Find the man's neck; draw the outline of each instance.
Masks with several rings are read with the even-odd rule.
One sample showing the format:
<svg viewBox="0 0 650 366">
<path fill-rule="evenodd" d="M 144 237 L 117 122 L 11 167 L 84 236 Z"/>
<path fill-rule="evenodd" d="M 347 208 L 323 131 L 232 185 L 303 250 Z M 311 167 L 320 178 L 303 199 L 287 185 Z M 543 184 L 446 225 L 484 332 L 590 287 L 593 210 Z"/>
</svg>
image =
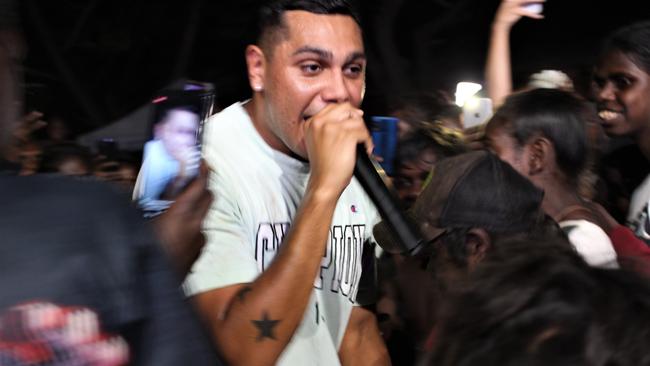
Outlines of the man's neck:
<svg viewBox="0 0 650 366">
<path fill-rule="evenodd" d="M 257 132 L 262 138 L 271 148 L 284 154 L 300 160 L 304 160 L 290 150 L 274 132 L 270 128 L 266 115 L 263 104 L 254 97 L 250 101 L 243 106 L 245 110 L 248 114 Z"/>
</svg>

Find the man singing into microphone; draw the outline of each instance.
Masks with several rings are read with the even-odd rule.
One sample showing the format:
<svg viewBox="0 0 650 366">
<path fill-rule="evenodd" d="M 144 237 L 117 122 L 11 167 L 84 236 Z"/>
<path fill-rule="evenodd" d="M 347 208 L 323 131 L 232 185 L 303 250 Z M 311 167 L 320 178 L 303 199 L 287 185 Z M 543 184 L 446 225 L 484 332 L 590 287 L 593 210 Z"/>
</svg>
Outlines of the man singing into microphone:
<svg viewBox="0 0 650 366">
<path fill-rule="evenodd" d="M 261 8 L 257 43 L 246 48 L 248 77 L 253 93 L 251 100 L 233 105 L 213 117 L 206 125 L 204 136 L 205 159 L 216 171 L 210 178 L 210 187 L 217 197 L 204 223 L 207 245 L 186 281 L 185 290 L 196 302 L 224 358 L 232 365 L 386 365 L 390 362 L 373 314 L 363 308 L 357 296 L 361 277 L 363 244 L 371 238 L 372 228 L 379 215 L 357 181 L 352 177 L 357 144 L 365 144 L 368 150 L 373 146 L 359 109 L 364 93 L 366 60 L 359 21 L 345 0 L 276 0 Z"/>
</svg>

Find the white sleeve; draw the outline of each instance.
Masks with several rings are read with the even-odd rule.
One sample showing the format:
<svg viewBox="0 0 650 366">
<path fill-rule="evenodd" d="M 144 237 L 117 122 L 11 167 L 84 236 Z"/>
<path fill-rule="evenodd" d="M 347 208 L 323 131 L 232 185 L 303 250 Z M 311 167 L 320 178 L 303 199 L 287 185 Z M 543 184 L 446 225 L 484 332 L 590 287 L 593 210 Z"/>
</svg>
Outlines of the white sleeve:
<svg viewBox="0 0 650 366">
<path fill-rule="evenodd" d="M 567 235 L 570 242 L 588 264 L 595 267 L 608 268 L 618 268 L 617 256 L 610 239 L 604 231 L 598 226 L 590 222 L 584 220 L 562 221 L 560 225 Z"/>
<path fill-rule="evenodd" d="M 631 197 L 627 219 L 628 224 L 635 223 L 639 215 L 643 209 L 650 199 L 650 175 L 648 175 L 642 183 L 634 191 Z"/>
<path fill-rule="evenodd" d="M 193 266 L 184 283 L 184 291 L 188 297 L 203 292 L 235 284 L 252 282 L 259 274 L 252 247 L 252 239 L 245 228 L 240 209 L 236 202 L 236 197 L 231 185 L 226 184 L 226 180 L 218 172 L 211 174 L 208 185 L 214 196 L 214 201 L 203 223 L 203 229 L 206 239 L 206 243 L 198 259 Z"/>
</svg>

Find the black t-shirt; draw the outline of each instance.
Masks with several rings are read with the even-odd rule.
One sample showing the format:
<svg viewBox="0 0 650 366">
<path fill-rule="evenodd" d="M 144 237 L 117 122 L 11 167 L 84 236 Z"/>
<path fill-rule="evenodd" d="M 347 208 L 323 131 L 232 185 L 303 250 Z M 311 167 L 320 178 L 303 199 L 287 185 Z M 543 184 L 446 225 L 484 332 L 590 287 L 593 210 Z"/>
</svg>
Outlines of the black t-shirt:
<svg viewBox="0 0 650 366">
<path fill-rule="evenodd" d="M 179 281 L 150 230 L 138 214 L 128 203 L 128 198 L 101 183 L 46 175 L 27 177 L 0 176 L 0 310 L 0 347 L 0 360 L 9 362 L 9 357 L 41 357 L 40 353 L 29 353 L 35 343 L 50 350 L 50 362 L 68 357 L 91 357 L 75 348 L 92 337 L 100 344 L 109 338 L 112 347 L 121 340 L 128 345 L 128 363 L 136 365 L 220 365 L 207 335 L 181 294 Z M 7 343 L 23 352 L 17 356 L 8 350 Z M 59 335 L 69 333 L 77 334 L 72 341 Z M 20 365 L 21 360 L 10 360 Z M 94 315 L 98 324 L 92 321 Z"/>
</svg>

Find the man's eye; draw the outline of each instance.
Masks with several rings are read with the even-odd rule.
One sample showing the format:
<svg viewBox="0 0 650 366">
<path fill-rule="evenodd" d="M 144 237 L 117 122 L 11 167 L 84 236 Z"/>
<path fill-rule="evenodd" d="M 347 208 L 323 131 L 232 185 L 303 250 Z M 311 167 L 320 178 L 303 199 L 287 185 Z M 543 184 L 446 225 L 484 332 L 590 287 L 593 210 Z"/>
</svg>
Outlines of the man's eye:
<svg viewBox="0 0 650 366">
<path fill-rule="evenodd" d="M 347 67 L 345 71 L 349 76 L 355 76 L 355 77 L 363 73 L 363 66 L 361 65 L 351 65 Z"/>
<path fill-rule="evenodd" d="M 306 74 L 315 74 L 319 73 L 322 69 L 322 68 L 319 64 L 313 63 L 307 63 L 309 64 L 305 64 L 301 65 L 301 70 Z"/>
</svg>

